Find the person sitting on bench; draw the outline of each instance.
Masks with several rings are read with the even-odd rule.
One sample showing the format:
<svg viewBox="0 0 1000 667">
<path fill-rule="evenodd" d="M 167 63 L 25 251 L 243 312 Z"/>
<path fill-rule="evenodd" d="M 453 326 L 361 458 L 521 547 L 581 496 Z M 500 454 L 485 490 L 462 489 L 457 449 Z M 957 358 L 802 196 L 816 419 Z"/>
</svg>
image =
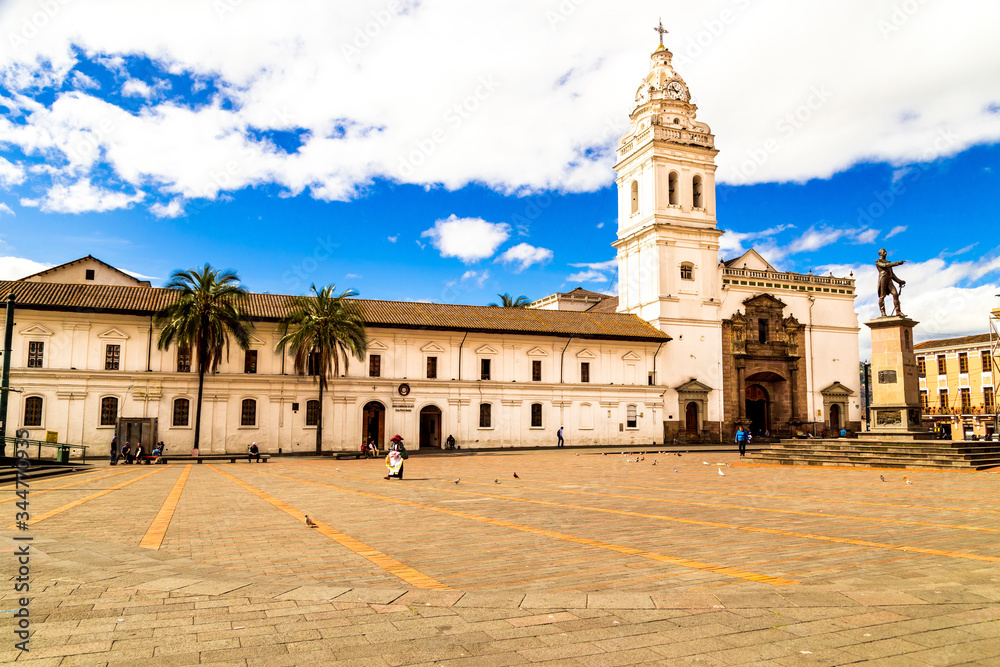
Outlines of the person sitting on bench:
<svg viewBox="0 0 1000 667">
<path fill-rule="evenodd" d="M 261 459 L 260 456 L 259 449 L 256 442 L 253 442 L 250 446 L 248 452 L 248 462 L 253 462 L 255 456 L 258 463 Z"/>
</svg>

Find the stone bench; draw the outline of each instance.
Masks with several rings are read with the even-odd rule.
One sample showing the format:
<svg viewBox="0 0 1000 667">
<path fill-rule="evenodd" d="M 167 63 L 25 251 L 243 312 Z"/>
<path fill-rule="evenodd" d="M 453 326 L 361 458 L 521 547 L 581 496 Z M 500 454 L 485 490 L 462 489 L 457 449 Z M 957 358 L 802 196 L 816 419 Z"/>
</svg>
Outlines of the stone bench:
<svg viewBox="0 0 1000 667">
<path fill-rule="evenodd" d="M 206 461 L 222 461 L 229 460 L 230 463 L 236 463 L 238 459 L 247 458 L 248 454 L 213 454 L 211 455 L 194 456 L 172 455 L 162 455 L 157 462 L 165 464 L 171 461 L 195 461 L 200 464 Z M 260 462 L 266 463 L 271 456 L 268 454 L 260 454 Z M 148 459 L 154 457 L 144 457 Z"/>
</svg>

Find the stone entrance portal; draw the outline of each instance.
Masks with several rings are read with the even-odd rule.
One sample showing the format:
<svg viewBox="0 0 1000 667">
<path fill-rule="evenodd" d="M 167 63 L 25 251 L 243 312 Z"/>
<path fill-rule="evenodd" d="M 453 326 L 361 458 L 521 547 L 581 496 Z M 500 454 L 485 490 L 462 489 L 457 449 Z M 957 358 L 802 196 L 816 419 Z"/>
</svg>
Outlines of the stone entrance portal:
<svg viewBox="0 0 1000 667">
<path fill-rule="evenodd" d="M 758 384 L 752 384 L 746 388 L 746 417 L 750 424 L 750 432 L 755 435 L 771 434 L 771 415 L 770 398 L 767 390 Z"/>
<path fill-rule="evenodd" d="M 441 448 L 441 410 L 436 406 L 430 405 L 421 409 L 419 421 L 419 448 L 432 447 Z"/>
</svg>

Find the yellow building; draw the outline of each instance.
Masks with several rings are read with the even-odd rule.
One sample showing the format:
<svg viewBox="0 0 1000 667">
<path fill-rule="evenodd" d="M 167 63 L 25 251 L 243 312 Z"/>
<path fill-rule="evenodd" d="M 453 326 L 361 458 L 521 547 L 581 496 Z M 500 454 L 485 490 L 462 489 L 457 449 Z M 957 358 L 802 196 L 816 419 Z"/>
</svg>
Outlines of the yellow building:
<svg viewBox="0 0 1000 667">
<path fill-rule="evenodd" d="M 944 437 L 956 440 L 991 437 L 995 438 L 997 394 L 996 378 L 1000 377 L 993 353 L 992 335 L 986 334 L 923 342 L 914 346 L 917 357 L 921 403 L 925 420 Z"/>
</svg>

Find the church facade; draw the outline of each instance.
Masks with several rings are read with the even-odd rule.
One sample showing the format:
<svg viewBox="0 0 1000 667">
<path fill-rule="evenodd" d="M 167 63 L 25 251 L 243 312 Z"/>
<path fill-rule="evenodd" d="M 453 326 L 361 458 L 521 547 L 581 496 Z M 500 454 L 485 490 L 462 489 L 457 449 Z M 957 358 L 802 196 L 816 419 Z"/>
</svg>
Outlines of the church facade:
<svg viewBox="0 0 1000 667">
<path fill-rule="evenodd" d="M 289 355 L 275 352 L 279 325 L 293 297 L 250 293 L 245 306 L 255 329 L 249 351 L 234 349 L 217 372 L 206 377 L 202 426 L 202 452 L 243 452 L 252 441 L 268 452 L 313 452 L 319 415 L 323 415 L 324 450 L 352 450 L 372 439 L 382 447 L 397 432 L 411 448 L 442 447 L 450 434 L 462 449 L 553 446 L 561 426 L 569 445 L 653 445 L 674 442 L 729 441 L 740 424 L 763 436 L 860 428 L 858 324 L 853 279 L 778 271 L 753 249 L 729 261 L 720 259 L 715 192 L 715 146 L 710 127 L 699 120 L 686 83 L 672 67 L 672 55 L 661 43 L 636 94 L 630 129 L 617 148 L 619 296 L 615 297 L 580 289 L 539 299 L 527 309 L 357 300 L 369 330 L 370 345 L 366 357 L 332 380 L 320 411 L 315 378 L 294 375 Z M 192 446 L 197 378 L 190 356 L 174 348 L 159 350 L 153 315 L 173 298 L 172 291 L 153 287 L 89 256 L 17 281 L 0 283 L 0 296 L 13 292 L 17 299 L 13 349 L 8 434 L 21 427 L 40 440 L 53 431 L 59 441 L 89 445 L 102 455 L 113 437 L 146 444 L 162 440 L 175 452 Z"/>
</svg>

